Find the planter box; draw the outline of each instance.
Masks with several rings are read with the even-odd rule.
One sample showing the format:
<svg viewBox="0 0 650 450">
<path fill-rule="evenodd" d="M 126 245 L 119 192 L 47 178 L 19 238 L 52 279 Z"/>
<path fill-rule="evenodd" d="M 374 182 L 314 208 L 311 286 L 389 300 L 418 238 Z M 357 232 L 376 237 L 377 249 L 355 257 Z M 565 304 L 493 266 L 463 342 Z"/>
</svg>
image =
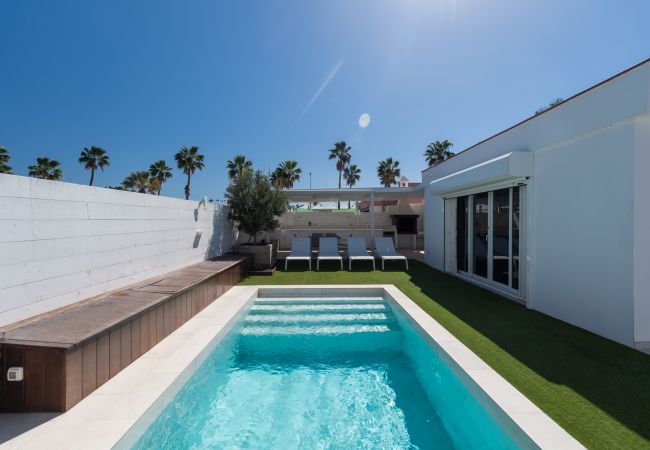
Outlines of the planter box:
<svg viewBox="0 0 650 450">
<path fill-rule="evenodd" d="M 258 268 L 267 268 L 272 267 L 275 265 L 277 258 L 277 245 L 269 244 L 263 245 L 244 245 L 236 247 L 233 251 L 240 253 L 250 254 L 254 256 L 254 266 Z"/>
</svg>

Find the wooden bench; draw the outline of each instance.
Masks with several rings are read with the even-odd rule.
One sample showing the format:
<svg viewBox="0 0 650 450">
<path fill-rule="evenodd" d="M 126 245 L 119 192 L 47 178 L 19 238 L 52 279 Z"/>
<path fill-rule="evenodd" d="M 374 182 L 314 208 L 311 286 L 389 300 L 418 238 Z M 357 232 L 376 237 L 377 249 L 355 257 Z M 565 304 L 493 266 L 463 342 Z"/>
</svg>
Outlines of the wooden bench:
<svg viewBox="0 0 650 450">
<path fill-rule="evenodd" d="M 236 284 L 245 276 L 251 263 L 251 255 L 230 254 L 192 265 L 138 285 L 35 318 L 12 328 L 6 327 L 0 337 L 2 376 L 0 396 L 0 410 L 7 412 L 66 411 L 107 381 Z M 24 367 L 23 381 L 7 381 L 8 367 Z"/>
</svg>

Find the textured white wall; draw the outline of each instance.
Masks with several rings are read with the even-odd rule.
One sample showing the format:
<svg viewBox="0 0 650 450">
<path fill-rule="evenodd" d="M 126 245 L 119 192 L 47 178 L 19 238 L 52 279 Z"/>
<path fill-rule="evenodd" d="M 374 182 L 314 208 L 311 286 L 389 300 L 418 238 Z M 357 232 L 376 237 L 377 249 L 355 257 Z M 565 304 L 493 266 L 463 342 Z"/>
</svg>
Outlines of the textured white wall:
<svg viewBox="0 0 650 450">
<path fill-rule="evenodd" d="M 627 119 L 648 113 L 650 100 L 650 63 L 647 63 L 619 77 L 526 122 L 470 149 L 439 165 L 426 169 L 421 173 L 424 184 L 510 152 L 514 151 L 538 149 L 556 144 Z"/>
<path fill-rule="evenodd" d="M 227 219 L 226 207 L 209 203 L 207 209 L 197 208 L 199 202 L 73 184 L 0 174 L 0 326 L 143 280 L 228 251 L 235 237 L 233 227 Z M 203 235 L 197 237 L 199 228 Z"/>
<path fill-rule="evenodd" d="M 627 121 L 556 145 L 535 151 L 533 204 L 529 205 L 533 211 L 532 238 L 534 246 L 532 277 L 533 281 L 533 308 L 630 346 L 634 345 L 634 310 L 632 288 L 633 258 L 633 181 L 634 129 L 632 121 Z"/>
<path fill-rule="evenodd" d="M 432 195 L 429 189 L 425 189 L 424 221 L 425 225 L 424 236 L 424 240 L 425 262 L 436 269 L 443 271 L 444 267 L 445 226 L 444 209 L 444 198 Z"/>
<path fill-rule="evenodd" d="M 635 339 L 643 348 L 650 349 L 650 177 L 648 173 L 650 166 L 650 113 L 635 120 L 634 198 L 634 275 L 635 323 Z M 648 96 L 650 101 L 650 80 L 649 82 Z"/>
<path fill-rule="evenodd" d="M 446 162 L 423 172 L 423 182 L 429 182 L 513 151 L 528 150 L 534 154 L 534 174 L 530 180 L 524 218 L 526 223 L 529 279 L 523 284 L 532 308 L 630 346 L 650 341 L 650 218 L 650 178 L 647 173 L 650 161 L 650 62 L 464 152 Z M 433 267 L 442 268 L 444 234 L 434 226 L 441 223 L 439 198 L 426 195 L 425 259 Z"/>
</svg>

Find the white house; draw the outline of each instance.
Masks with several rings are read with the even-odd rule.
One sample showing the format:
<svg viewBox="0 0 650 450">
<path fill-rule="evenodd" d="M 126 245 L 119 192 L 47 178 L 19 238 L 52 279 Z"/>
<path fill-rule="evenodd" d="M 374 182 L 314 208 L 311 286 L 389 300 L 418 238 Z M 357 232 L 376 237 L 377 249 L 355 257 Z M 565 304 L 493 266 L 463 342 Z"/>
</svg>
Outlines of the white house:
<svg viewBox="0 0 650 450">
<path fill-rule="evenodd" d="M 448 161 L 423 171 L 425 190 L 425 259 L 431 266 L 502 293 L 524 303 L 529 307 L 632 347 L 650 350 L 650 63 L 649 59 L 467 149 Z"/>
</svg>

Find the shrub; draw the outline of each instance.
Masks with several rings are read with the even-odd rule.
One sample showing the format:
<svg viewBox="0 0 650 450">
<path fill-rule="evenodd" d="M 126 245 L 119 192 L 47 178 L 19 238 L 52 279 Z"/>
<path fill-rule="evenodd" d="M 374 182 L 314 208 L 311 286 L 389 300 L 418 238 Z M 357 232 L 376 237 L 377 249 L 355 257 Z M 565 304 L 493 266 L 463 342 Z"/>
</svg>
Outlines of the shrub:
<svg viewBox="0 0 650 450">
<path fill-rule="evenodd" d="M 277 218 L 287 211 L 287 199 L 285 194 L 271 183 L 268 177 L 260 171 L 244 171 L 231 181 L 226 191 L 225 196 L 230 208 L 228 218 L 234 221 L 239 231 L 246 232 L 255 243 L 257 243 L 257 235 L 261 232 L 270 232 L 279 228 L 280 224 Z"/>
</svg>

